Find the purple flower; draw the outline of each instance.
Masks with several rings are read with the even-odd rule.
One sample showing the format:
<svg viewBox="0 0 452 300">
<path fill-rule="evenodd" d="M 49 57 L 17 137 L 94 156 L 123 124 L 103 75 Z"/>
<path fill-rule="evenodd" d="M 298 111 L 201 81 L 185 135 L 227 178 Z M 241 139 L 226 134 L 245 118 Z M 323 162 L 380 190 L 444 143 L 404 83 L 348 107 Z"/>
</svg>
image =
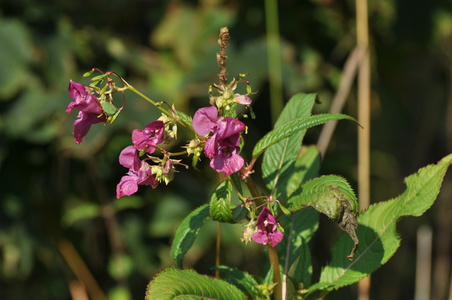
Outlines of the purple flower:
<svg viewBox="0 0 452 300">
<path fill-rule="evenodd" d="M 140 151 L 146 149 L 146 152 L 151 153 L 155 152 L 155 146 L 163 142 L 164 140 L 165 125 L 163 121 L 157 120 L 146 125 L 144 130 L 135 129 L 132 133 L 132 141 L 136 149 Z"/>
<path fill-rule="evenodd" d="M 265 245 L 269 244 L 270 246 L 275 247 L 278 243 L 282 241 L 284 234 L 277 231 L 277 223 L 275 219 L 270 210 L 266 207 L 264 207 L 258 217 L 257 222 L 257 232 L 253 234 L 252 239 L 257 243 Z"/>
<path fill-rule="evenodd" d="M 70 95 L 75 101 L 70 103 L 67 108 L 66 111 L 69 115 L 74 107 L 83 112 L 88 113 L 94 113 L 99 115 L 103 113 L 102 107 L 96 96 L 93 94 L 89 88 L 80 83 L 70 81 L 68 90 Z"/>
<path fill-rule="evenodd" d="M 204 136 L 212 132 L 213 134 L 207 141 L 204 149 L 205 155 L 211 159 L 210 166 L 218 172 L 224 172 L 226 177 L 240 170 L 244 163 L 243 158 L 238 154 L 240 150 L 240 132 L 244 130 L 246 126 L 244 123 L 234 118 L 228 117 L 218 117 L 218 109 L 214 106 L 199 109 L 194 115 L 192 124 L 195 131 L 200 135 Z"/>
<path fill-rule="evenodd" d="M 94 124 L 102 122 L 106 122 L 106 117 L 103 115 L 99 116 L 98 114 L 92 113 L 86 113 L 82 111 L 80 111 L 78 115 L 78 118 L 74 121 L 73 126 L 74 126 L 73 135 L 75 138 L 76 145 L 81 143 L 83 138 L 88 132 L 92 124 Z"/>
<path fill-rule="evenodd" d="M 69 115 L 74 107 L 79 110 L 78 118 L 74 122 L 74 129 L 73 134 L 75 138 L 75 142 L 78 144 L 82 142 L 83 137 L 87 134 L 92 124 L 108 121 L 103 112 L 102 106 L 96 97 L 91 91 L 88 87 L 82 85 L 82 84 L 71 81 L 70 82 L 68 90 L 70 95 L 75 101 L 70 103 L 66 109 L 66 111 Z"/>
<path fill-rule="evenodd" d="M 129 146 L 122 150 L 119 156 L 119 161 L 121 165 L 129 169 L 127 175 L 123 176 L 117 186 L 116 192 L 116 196 L 118 199 L 123 196 L 128 196 L 134 194 L 138 189 L 138 185 L 147 185 L 156 186 L 158 183 L 154 176 L 151 172 L 151 168 L 148 163 L 139 159 L 136 148 L 133 146 Z"/>
</svg>

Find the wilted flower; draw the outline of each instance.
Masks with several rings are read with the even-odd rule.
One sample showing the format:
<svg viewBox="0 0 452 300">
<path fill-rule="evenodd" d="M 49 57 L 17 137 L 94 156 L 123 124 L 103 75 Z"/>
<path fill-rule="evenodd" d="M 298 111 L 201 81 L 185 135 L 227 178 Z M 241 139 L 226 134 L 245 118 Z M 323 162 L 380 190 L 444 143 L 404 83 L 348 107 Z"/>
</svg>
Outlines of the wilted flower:
<svg viewBox="0 0 452 300">
<path fill-rule="evenodd" d="M 226 176 L 228 176 L 240 170 L 244 164 L 244 160 L 238 153 L 240 150 L 240 132 L 244 130 L 246 126 L 244 123 L 234 118 L 228 117 L 218 117 L 218 109 L 214 106 L 199 109 L 194 115 L 192 124 L 195 131 L 200 135 L 204 136 L 212 132 L 213 134 L 207 141 L 204 150 L 207 157 L 211 158 L 210 166 L 218 172 L 224 172 Z"/>
<path fill-rule="evenodd" d="M 165 182 L 165 184 L 167 184 L 174 179 L 174 175 L 175 171 L 173 164 L 173 160 L 172 160 L 168 157 L 167 157 L 158 165 L 151 166 L 152 172 L 158 182 Z M 174 162 L 179 164 L 180 160 L 176 160 Z"/>
<path fill-rule="evenodd" d="M 121 165 L 129 169 L 127 175 L 122 177 L 118 185 L 117 184 L 116 196 L 118 199 L 123 196 L 128 196 L 134 194 L 138 189 L 138 185 L 150 185 L 155 187 L 158 183 L 154 176 L 151 172 L 151 168 L 147 162 L 140 160 L 137 154 L 137 149 L 133 146 L 129 146 L 122 150 L 119 156 L 119 161 Z"/>
<path fill-rule="evenodd" d="M 108 121 L 104 113 L 101 105 L 99 101 L 89 88 L 82 84 L 70 81 L 68 90 L 70 95 L 75 101 L 70 103 L 66 109 L 66 111 L 69 115 L 74 107 L 78 109 L 79 113 L 77 118 L 74 122 L 74 129 L 73 134 L 75 138 L 75 142 L 78 144 L 82 142 L 83 137 L 87 134 L 92 124 L 100 123 Z"/>
<path fill-rule="evenodd" d="M 157 120 L 146 125 L 144 130 L 135 129 L 132 133 L 132 141 L 136 149 L 140 151 L 146 149 L 146 152 L 151 153 L 155 152 L 155 146 L 163 142 L 164 140 L 165 125 L 163 121 Z"/>
<path fill-rule="evenodd" d="M 275 247 L 278 243 L 282 241 L 284 234 L 277 231 L 277 222 L 270 210 L 265 206 L 260 213 L 257 220 L 257 232 L 253 234 L 252 239 L 257 243 L 265 245 L 269 244 L 270 246 Z"/>
<path fill-rule="evenodd" d="M 241 238 L 241 241 L 246 244 L 251 241 L 252 237 L 252 236 L 256 231 L 256 221 L 257 220 L 253 219 L 246 225 Z"/>
</svg>

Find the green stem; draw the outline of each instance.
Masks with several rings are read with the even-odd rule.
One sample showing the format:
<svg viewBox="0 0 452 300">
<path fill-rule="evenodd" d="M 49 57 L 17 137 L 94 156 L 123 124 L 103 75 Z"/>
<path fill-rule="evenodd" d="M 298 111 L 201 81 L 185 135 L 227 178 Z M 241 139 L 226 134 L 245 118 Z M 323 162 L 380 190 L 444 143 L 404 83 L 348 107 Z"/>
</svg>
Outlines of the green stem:
<svg viewBox="0 0 452 300">
<path fill-rule="evenodd" d="M 270 263 L 273 267 L 274 273 L 273 278 L 273 282 L 276 284 L 274 292 L 274 300 L 282 300 L 282 288 L 280 272 L 280 267 L 278 254 L 275 248 L 269 245 L 267 246 L 269 257 Z M 255 198 L 256 205 L 259 206 L 263 203 L 263 201 L 254 182 L 251 177 L 247 177 L 246 184 L 251 194 Z"/>
<path fill-rule="evenodd" d="M 128 84 L 126 88 L 130 90 L 138 95 L 156 107 L 165 114 L 169 116 L 169 117 L 173 117 L 172 113 L 167 111 L 154 101 L 147 96 L 142 93 L 138 90 L 133 87 L 134 86 L 129 85 Z"/>
<path fill-rule="evenodd" d="M 171 118 L 174 118 L 172 112 L 170 112 L 161 107 L 158 103 L 154 101 L 144 94 L 142 93 L 126 82 L 124 83 L 127 85 L 123 88 L 130 90 L 138 95 L 153 105 L 165 114 Z M 198 136 L 191 126 L 188 125 L 190 124 L 186 124 L 179 118 L 178 117 L 178 122 L 183 126 L 191 131 L 194 135 Z"/>
<path fill-rule="evenodd" d="M 273 280 L 276 285 L 274 291 L 274 299 L 277 300 L 281 300 L 283 299 L 282 294 L 282 288 L 280 272 L 280 267 L 278 254 L 275 247 L 270 246 L 272 245 L 267 245 L 267 247 L 270 263 L 273 267 Z"/>
</svg>

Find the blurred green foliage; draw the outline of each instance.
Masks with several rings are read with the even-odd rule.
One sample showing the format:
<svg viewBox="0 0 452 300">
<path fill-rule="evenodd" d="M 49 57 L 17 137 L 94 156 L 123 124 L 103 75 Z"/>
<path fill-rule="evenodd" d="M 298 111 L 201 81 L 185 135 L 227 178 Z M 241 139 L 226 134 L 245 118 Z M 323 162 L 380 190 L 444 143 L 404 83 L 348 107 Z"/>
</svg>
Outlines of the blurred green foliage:
<svg viewBox="0 0 452 300">
<path fill-rule="evenodd" d="M 133 94 L 127 94 L 126 109 L 112 126 L 93 126 L 81 145 L 75 145 L 71 132 L 75 113 L 67 115 L 64 110 L 71 100 L 67 92 L 68 79 L 83 83 L 82 74 L 94 67 L 119 73 L 130 83 L 156 101 L 174 102 L 178 109 L 190 113 L 207 104 L 209 84 L 217 81 L 216 51 L 219 27 L 228 26 L 232 37 L 228 53 L 228 71 L 231 77 L 245 72 L 254 90 L 260 90 L 252 102 L 257 118 L 247 123 L 249 130 L 245 151 L 249 158 L 253 143 L 271 129 L 267 69 L 264 1 L 157 1 L 153 0 L 73 1 L 3 0 L 0 4 L 0 258 L 0 291 L 4 299 L 71 299 L 77 277 L 71 264 L 75 256 L 62 256 L 62 242 L 70 242 L 104 293 L 111 299 L 142 299 L 147 281 L 161 268 L 172 264 L 169 254 L 171 239 L 178 222 L 194 208 L 207 201 L 216 185 L 204 158 L 200 167 L 204 172 L 182 170 L 169 186 L 161 186 L 154 190 L 142 188 L 136 196 L 115 200 L 115 186 L 126 170 L 118 164 L 118 153 L 130 143 L 130 132 L 158 118 L 158 112 Z M 396 1 L 382 0 L 369 2 L 373 87 L 372 106 L 372 198 L 374 202 L 396 196 L 403 190 L 402 179 L 422 166 L 436 161 L 452 151 L 451 59 L 452 55 L 452 3 L 444 1 Z M 327 112 L 338 86 L 343 63 L 355 44 L 354 2 L 349 0 L 279 1 L 280 30 L 282 45 L 283 83 L 286 99 L 298 92 L 317 92 L 322 102 L 314 108 L 318 112 Z M 372 294 L 375 299 L 393 299 L 412 298 L 414 279 L 414 247 L 416 222 L 426 222 L 438 230 L 437 240 L 446 229 L 451 207 L 441 195 L 435 208 L 420 220 L 403 222 L 399 228 L 405 238 L 401 248 L 391 261 L 373 276 Z M 356 186 L 356 125 L 341 122 L 324 160 L 323 172 L 344 175 Z M 222 229 L 222 262 L 258 275 L 264 254 L 257 246 L 240 244 L 241 227 L 225 225 Z M 214 263 L 214 237 L 216 225 L 211 221 L 186 258 L 187 265 L 207 274 Z M 312 244 L 319 265 L 329 258 L 329 247 L 338 233 L 326 224 L 322 224 Z M 353 90 L 344 112 L 356 117 L 356 98 Z M 438 240 L 438 253 L 451 254 L 449 241 Z M 345 299 L 357 292 L 351 287 L 330 296 Z M 315 143 L 318 131 L 312 130 L 307 137 L 308 143 Z"/>
</svg>

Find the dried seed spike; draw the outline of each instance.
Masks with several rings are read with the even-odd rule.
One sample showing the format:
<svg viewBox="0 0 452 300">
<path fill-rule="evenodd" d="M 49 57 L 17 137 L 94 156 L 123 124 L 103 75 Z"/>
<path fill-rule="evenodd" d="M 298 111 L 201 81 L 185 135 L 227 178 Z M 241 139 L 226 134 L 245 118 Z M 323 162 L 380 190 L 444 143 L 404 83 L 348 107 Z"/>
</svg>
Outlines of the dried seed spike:
<svg viewBox="0 0 452 300">
<path fill-rule="evenodd" d="M 227 27 L 224 27 L 220 29 L 219 40 L 218 38 L 218 43 L 220 47 L 220 51 L 217 55 L 217 62 L 219 66 L 219 79 L 220 85 L 226 87 L 227 85 L 226 59 L 227 59 L 226 53 L 226 49 L 228 45 L 230 37 L 229 32 Z"/>
</svg>

